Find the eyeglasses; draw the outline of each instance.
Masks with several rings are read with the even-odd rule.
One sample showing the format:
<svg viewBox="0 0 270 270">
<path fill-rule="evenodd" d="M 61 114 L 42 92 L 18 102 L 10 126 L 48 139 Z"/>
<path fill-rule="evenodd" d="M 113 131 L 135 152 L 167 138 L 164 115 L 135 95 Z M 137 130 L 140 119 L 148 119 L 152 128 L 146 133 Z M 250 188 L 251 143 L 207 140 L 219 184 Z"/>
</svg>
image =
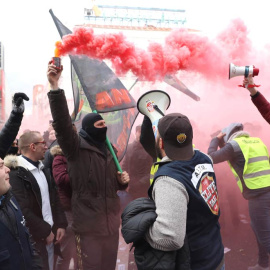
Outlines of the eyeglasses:
<svg viewBox="0 0 270 270">
<path fill-rule="evenodd" d="M 32 144 L 39 144 L 40 143 L 44 145 L 45 146 L 46 145 L 46 141 L 42 141 L 40 142 L 36 142 Z"/>
<path fill-rule="evenodd" d="M 21 149 L 27 147 L 28 147 L 32 144 L 36 144 L 35 145 L 40 143 L 43 144 L 43 147 L 47 146 L 46 145 L 46 141 L 42 141 L 40 142 L 35 142 L 28 145 L 22 146 L 21 145 Z"/>
</svg>

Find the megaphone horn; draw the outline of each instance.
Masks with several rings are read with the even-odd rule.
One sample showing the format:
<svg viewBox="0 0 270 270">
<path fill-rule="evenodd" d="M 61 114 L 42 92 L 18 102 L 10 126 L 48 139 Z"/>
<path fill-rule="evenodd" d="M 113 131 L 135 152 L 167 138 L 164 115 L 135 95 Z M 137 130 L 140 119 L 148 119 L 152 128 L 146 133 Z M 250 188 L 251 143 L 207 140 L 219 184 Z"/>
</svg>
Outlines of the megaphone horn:
<svg viewBox="0 0 270 270">
<path fill-rule="evenodd" d="M 252 74 L 253 78 L 255 76 L 258 76 L 259 72 L 259 68 L 255 68 L 255 66 L 254 65 L 248 66 L 237 66 L 232 63 L 230 63 L 229 66 L 229 79 L 230 79 L 237 76 L 243 76 L 248 77 L 248 75 Z"/>
<path fill-rule="evenodd" d="M 159 119 L 163 117 L 165 115 L 165 111 L 167 110 L 170 105 L 171 101 L 170 97 L 166 92 L 159 90 L 151 90 L 142 95 L 139 99 L 137 103 L 137 107 L 140 113 L 149 117 L 152 123 L 153 130 L 155 137 L 157 132 L 157 127 Z"/>
</svg>

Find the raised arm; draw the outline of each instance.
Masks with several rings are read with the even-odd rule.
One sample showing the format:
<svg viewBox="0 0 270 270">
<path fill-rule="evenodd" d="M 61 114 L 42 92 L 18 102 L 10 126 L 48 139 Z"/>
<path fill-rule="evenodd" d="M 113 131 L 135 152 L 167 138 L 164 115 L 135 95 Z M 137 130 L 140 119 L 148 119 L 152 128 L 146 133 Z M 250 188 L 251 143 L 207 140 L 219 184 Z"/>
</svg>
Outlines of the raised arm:
<svg viewBox="0 0 270 270">
<path fill-rule="evenodd" d="M 221 132 L 218 135 L 211 140 L 208 150 L 208 155 L 211 156 L 212 159 L 214 164 L 220 163 L 226 161 L 231 160 L 233 156 L 234 151 L 232 145 L 229 143 L 224 144 L 224 140 L 223 139 L 226 134 Z M 221 147 L 218 151 L 218 147 L 221 146 L 222 148 Z"/>
<path fill-rule="evenodd" d="M 151 120 L 146 116 L 144 116 L 143 122 L 141 127 L 141 131 L 140 142 L 147 153 L 153 158 L 153 162 L 156 162 L 157 156 L 155 148 L 155 139 L 153 131 L 152 126 Z"/>
<path fill-rule="evenodd" d="M 249 75 L 248 77 L 244 79 L 243 84 L 248 86 L 247 88 L 250 93 L 251 99 L 254 104 L 257 108 L 260 113 L 265 120 L 270 124 L 270 104 L 265 98 L 253 85 L 255 85 L 254 82 L 252 75 Z"/>
<path fill-rule="evenodd" d="M 26 94 L 22 93 L 15 93 L 13 99 L 13 108 L 9 117 L 3 128 L 0 133 L 0 158 L 4 159 L 5 156 L 13 142 L 15 140 L 19 130 L 23 116 L 24 110 L 24 104 L 23 100 L 29 100 L 28 96 Z"/>
<path fill-rule="evenodd" d="M 72 126 L 72 122 L 70 117 L 66 99 L 64 91 L 61 88 L 60 90 L 58 84 L 63 68 L 61 65 L 61 69 L 57 69 L 51 62 L 49 62 L 47 74 L 48 80 L 51 86 L 51 90 L 48 94 L 51 111 L 53 120 L 52 124 L 56 132 L 56 136 L 59 144 L 68 160 L 74 159 L 76 151 L 79 149 L 79 138 L 76 132 Z"/>
</svg>

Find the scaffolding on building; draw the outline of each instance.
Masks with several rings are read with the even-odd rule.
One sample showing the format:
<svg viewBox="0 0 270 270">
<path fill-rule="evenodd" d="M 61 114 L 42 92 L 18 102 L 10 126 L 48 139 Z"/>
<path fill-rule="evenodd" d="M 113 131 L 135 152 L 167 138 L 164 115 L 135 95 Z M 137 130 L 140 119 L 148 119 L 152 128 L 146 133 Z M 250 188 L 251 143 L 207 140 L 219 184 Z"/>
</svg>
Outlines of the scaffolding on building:
<svg viewBox="0 0 270 270">
<path fill-rule="evenodd" d="M 138 28 L 165 29 L 170 29 L 182 27 L 186 24 L 185 10 L 177 9 L 171 9 L 149 8 L 138 7 L 118 6 L 98 5 L 100 6 L 93 6 L 92 9 L 85 9 L 84 17 L 86 24 L 105 27 L 108 26 L 118 28 Z"/>
</svg>

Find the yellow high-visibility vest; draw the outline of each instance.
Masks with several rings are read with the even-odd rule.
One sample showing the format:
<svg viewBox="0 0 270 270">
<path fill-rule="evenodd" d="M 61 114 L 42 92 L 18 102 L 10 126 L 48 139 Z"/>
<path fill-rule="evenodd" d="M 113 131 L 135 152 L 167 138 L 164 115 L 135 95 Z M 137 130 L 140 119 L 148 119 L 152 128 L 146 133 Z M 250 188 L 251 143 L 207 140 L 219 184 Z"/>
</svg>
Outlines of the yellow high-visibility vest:
<svg viewBox="0 0 270 270">
<path fill-rule="evenodd" d="M 153 164 L 151 167 L 150 174 L 150 185 L 152 185 L 154 178 L 154 176 L 157 171 L 159 167 L 159 164 L 155 164 L 161 161 L 161 159 L 157 157 L 157 161 L 154 163 Z M 193 144 L 193 148 L 195 148 L 195 144 Z"/>
<path fill-rule="evenodd" d="M 253 190 L 268 187 L 270 186 L 270 173 L 269 154 L 267 148 L 260 138 L 252 137 L 241 137 L 231 140 L 237 143 L 231 143 L 235 151 L 240 151 L 243 153 L 245 160 L 245 164 L 243 170 L 243 179 L 245 184 L 248 189 Z M 243 186 L 239 176 L 230 163 L 228 162 L 233 173 L 236 178 L 238 186 L 243 193 Z"/>
<path fill-rule="evenodd" d="M 154 176 L 157 171 L 159 167 L 159 164 L 153 163 L 153 164 L 150 171 L 150 185 L 151 185 L 154 179 Z M 159 158 L 158 157 L 156 162 L 158 162 L 162 159 Z"/>
</svg>

